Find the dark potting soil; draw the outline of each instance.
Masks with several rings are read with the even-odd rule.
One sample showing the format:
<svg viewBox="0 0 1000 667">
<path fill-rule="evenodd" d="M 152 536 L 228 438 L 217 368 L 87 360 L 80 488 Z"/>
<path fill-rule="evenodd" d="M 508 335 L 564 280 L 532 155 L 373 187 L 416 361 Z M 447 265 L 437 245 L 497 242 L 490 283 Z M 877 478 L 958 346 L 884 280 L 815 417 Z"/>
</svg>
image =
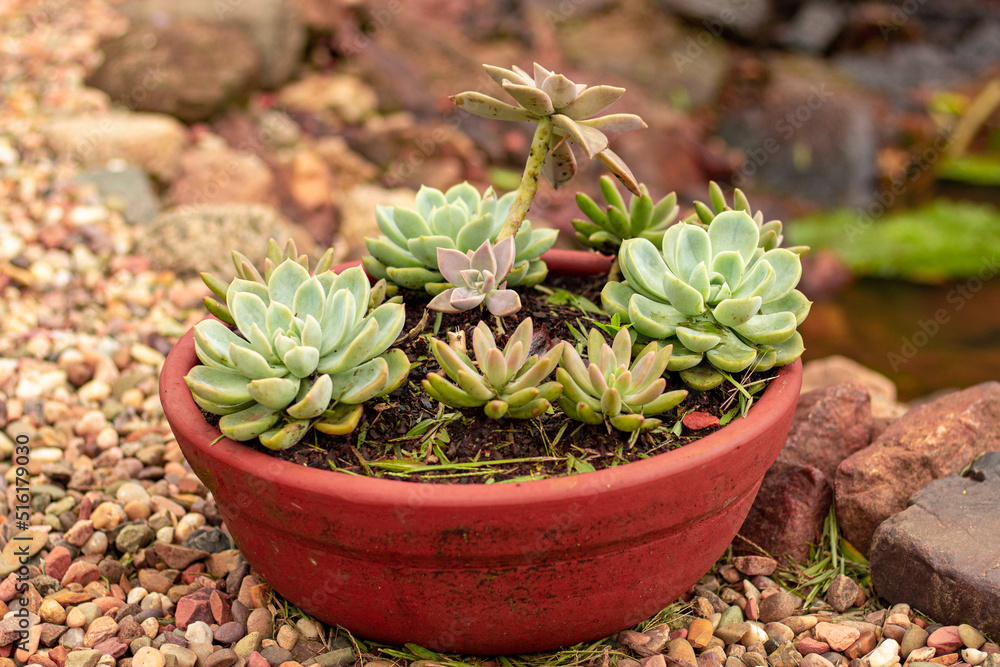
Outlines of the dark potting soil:
<svg viewBox="0 0 1000 667">
<path fill-rule="evenodd" d="M 721 427 L 711 426 L 692 431 L 680 420 L 693 411 L 729 420 L 738 409 L 733 387 L 726 383 L 708 392 L 689 391 L 688 397 L 677 408 L 657 416 L 664 423 L 655 429 L 631 435 L 606 426 L 577 423 L 558 411 L 529 420 L 491 419 L 480 408 L 456 409 L 438 403 L 427 395 L 420 384 L 428 372 L 441 370 L 428 348 L 428 335 L 447 341 L 447 332 L 465 330 L 471 357 L 471 335 L 481 318 L 490 324 L 501 348 L 520 321 L 532 316 L 534 330 L 532 353 L 543 353 L 559 340 L 574 341 L 571 328 L 587 333 L 595 322 L 608 323 L 605 313 L 592 311 L 576 295 L 598 305 L 605 277 L 558 276 L 547 279 L 544 287 L 520 290 L 522 310 L 502 321 L 504 333 L 497 336 L 497 318 L 478 309 L 452 315 L 443 314 L 435 335 L 436 312 L 426 310 L 427 295 L 412 292 L 404 294 L 407 316 L 403 331 L 413 333 L 400 345 L 412 361 L 420 361 L 401 388 L 384 398 L 367 402 L 361 424 L 353 434 L 332 437 L 312 429 L 300 443 L 284 451 L 268 450 L 256 440 L 243 443 L 265 454 L 313 468 L 400 480 L 445 483 L 491 483 L 516 481 L 592 471 L 640 460 L 699 439 Z M 670 373 L 665 391 L 686 388 L 675 374 Z M 773 376 L 774 372 L 749 376 L 750 381 Z M 205 415 L 213 425 L 219 423 L 216 415 Z"/>
</svg>

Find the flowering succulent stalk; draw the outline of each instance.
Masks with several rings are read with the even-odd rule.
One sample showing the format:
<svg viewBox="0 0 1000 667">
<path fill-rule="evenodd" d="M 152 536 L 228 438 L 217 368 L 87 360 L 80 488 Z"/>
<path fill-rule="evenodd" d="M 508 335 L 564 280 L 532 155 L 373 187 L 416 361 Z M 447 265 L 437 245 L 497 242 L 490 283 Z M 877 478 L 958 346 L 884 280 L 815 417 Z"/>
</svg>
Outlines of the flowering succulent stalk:
<svg viewBox="0 0 1000 667">
<path fill-rule="evenodd" d="M 515 291 L 507 289 L 505 279 L 513 266 L 514 256 L 514 237 L 509 237 L 499 242 L 495 249 L 488 239 L 475 251 L 464 253 L 449 248 L 438 248 L 438 264 L 443 277 L 456 287 L 448 289 L 434 297 L 427 307 L 441 312 L 456 313 L 468 310 L 484 303 L 492 314 L 501 317 L 516 313 L 521 307 L 520 297 Z"/>
<path fill-rule="evenodd" d="M 622 327 L 609 347 L 598 328 L 591 328 L 587 345 L 587 364 L 574 347 L 565 344 L 560 365 L 556 372 L 557 380 L 563 384 L 564 392 L 559 401 L 560 406 L 567 415 L 575 420 L 598 425 L 606 420 L 612 426 L 623 431 L 649 430 L 661 424 L 661 420 L 650 417 L 676 407 L 688 395 L 686 390 L 677 390 L 664 393 L 666 382 L 662 376 L 668 365 L 672 350 L 669 345 L 661 348 L 653 341 L 643 348 L 633 361 L 631 336 L 627 328 Z"/>
<path fill-rule="evenodd" d="M 563 342 L 558 343 L 541 356 L 529 355 L 533 334 L 532 318 L 526 318 L 515 330 L 502 351 L 497 346 L 493 334 L 484 322 L 480 322 L 473 331 L 472 338 L 475 361 L 471 360 L 466 351 L 463 337 L 453 337 L 453 346 L 434 338 L 430 338 L 430 348 L 447 377 L 435 372 L 429 373 L 422 385 L 429 395 L 442 403 L 456 408 L 483 407 L 486 415 L 495 420 L 506 415 L 517 419 L 532 418 L 544 413 L 563 391 L 560 382 L 542 382 L 548 377 L 562 353 Z"/>
<path fill-rule="evenodd" d="M 479 92 L 465 92 L 451 97 L 454 103 L 467 111 L 486 118 L 499 120 L 532 121 L 537 123 L 529 154 L 516 196 L 497 240 L 516 234 L 537 190 L 539 175 L 543 173 L 557 189 L 576 174 L 576 158 L 568 142 L 576 144 L 590 158 L 597 158 L 634 194 L 641 195 L 636 181 L 628 167 L 608 146 L 607 133 L 646 128 L 645 124 L 638 116 L 631 114 L 612 114 L 600 117 L 593 117 L 622 97 L 625 89 L 604 85 L 589 87 L 573 82 L 563 75 L 554 73 L 535 63 L 533 76 L 515 66 L 510 69 L 484 65 L 491 78 L 515 100 L 515 106 Z"/>
<path fill-rule="evenodd" d="M 681 223 L 667 229 L 660 250 L 646 239 L 628 239 L 622 244 L 619 259 L 625 283 L 609 282 L 602 291 L 604 310 L 632 324 L 637 333 L 673 345 L 674 353 L 668 369 L 678 371 L 689 386 L 703 391 L 718 385 L 724 378 L 719 371 L 732 373 L 750 369 L 760 371 L 793 362 L 804 351 L 801 335 L 795 330 L 808 313 L 811 303 L 795 288 L 802 273 L 798 254 L 782 248 L 759 248 L 760 226 L 744 211 L 722 211 L 704 228 L 697 224 Z"/>
<path fill-rule="evenodd" d="M 331 434 L 351 433 L 359 422 L 364 401 L 390 393 L 404 381 L 409 371 L 409 361 L 402 349 L 389 349 L 398 336 L 406 319 L 402 304 L 382 303 L 369 312 L 370 284 L 363 270 L 358 266 L 338 274 L 328 270 L 311 276 L 305 265 L 289 257 L 266 271 L 266 279 L 254 271 L 245 273 L 254 279 L 235 278 L 226 290 L 226 311 L 231 315 L 236 331 L 211 318 L 195 325 L 195 349 L 203 365 L 195 366 L 185 378 L 196 403 L 206 411 L 222 416 L 218 425 L 225 436 L 238 440 L 257 439 L 271 449 L 285 449 L 295 444 L 312 428 Z"/>
</svg>

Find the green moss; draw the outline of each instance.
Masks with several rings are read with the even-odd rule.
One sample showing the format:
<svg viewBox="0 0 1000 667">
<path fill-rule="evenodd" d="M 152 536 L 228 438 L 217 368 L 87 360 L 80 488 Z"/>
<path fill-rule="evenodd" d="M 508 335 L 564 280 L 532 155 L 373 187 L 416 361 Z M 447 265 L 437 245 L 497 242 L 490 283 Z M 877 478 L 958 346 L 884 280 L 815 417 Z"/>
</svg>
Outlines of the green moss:
<svg viewBox="0 0 1000 667">
<path fill-rule="evenodd" d="M 815 250 L 826 248 L 833 250 L 856 275 L 894 278 L 930 283 L 974 276 L 1000 253 L 1000 211 L 994 206 L 944 200 L 936 200 L 919 209 L 894 213 L 875 219 L 856 209 L 841 209 L 797 220 L 787 225 L 787 234 L 795 244 L 809 245 Z"/>
</svg>

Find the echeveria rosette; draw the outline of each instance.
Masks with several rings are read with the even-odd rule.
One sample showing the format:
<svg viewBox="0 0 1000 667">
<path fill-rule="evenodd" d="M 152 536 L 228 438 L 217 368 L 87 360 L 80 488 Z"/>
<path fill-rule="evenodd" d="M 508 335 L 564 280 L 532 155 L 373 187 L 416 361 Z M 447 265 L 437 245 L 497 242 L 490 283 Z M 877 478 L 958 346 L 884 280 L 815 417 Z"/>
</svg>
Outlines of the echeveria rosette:
<svg viewBox="0 0 1000 667">
<path fill-rule="evenodd" d="M 799 255 L 784 248 L 759 248 L 759 229 L 753 218 L 741 211 L 725 211 L 715 216 L 706 229 L 696 224 L 681 223 L 667 229 L 660 249 L 646 239 L 629 239 L 622 244 L 619 260 L 625 282 L 609 282 L 602 291 L 603 308 L 612 316 L 617 314 L 643 336 L 674 346 L 669 370 L 679 371 L 687 385 L 702 390 L 717 386 L 724 378 L 718 371 L 734 373 L 749 369 L 759 371 L 791 363 L 804 352 L 802 339 L 796 328 L 806 318 L 811 304 L 796 287 L 802 272 Z"/>
<path fill-rule="evenodd" d="M 579 242 L 598 251 L 607 250 L 616 254 L 622 242 L 629 238 L 644 238 L 659 246 L 666 230 L 676 219 L 679 211 L 676 194 L 672 192 L 654 204 L 645 185 L 639 184 L 640 196 L 632 195 L 628 207 L 611 179 L 606 176 L 601 176 L 600 186 L 605 202 L 603 208 L 583 192 L 576 195 L 577 206 L 587 216 L 587 220 L 576 219 L 572 221 Z"/>
<path fill-rule="evenodd" d="M 271 271 L 265 281 L 234 279 L 227 289 L 226 304 L 235 324 L 236 332 L 217 320 L 204 320 L 195 326 L 195 349 L 203 365 L 195 366 L 185 378 L 197 404 L 210 413 L 221 415 L 219 426 L 225 436 L 242 441 L 256 438 L 271 449 L 285 449 L 297 443 L 312 428 L 331 434 L 351 433 L 359 422 L 364 402 L 395 390 L 405 379 L 411 366 L 403 350 L 391 349 L 405 322 L 404 306 L 397 303 L 383 303 L 369 312 L 370 282 L 361 267 L 355 267 L 338 274 L 330 270 L 313 275 L 301 264 L 288 258 Z"/>
<path fill-rule="evenodd" d="M 521 419 L 536 417 L 548 411 L 552 402 L 560 396 L 563 386 L 558 382 L 544 382 L 555 366 L 562 353 L 563 342 L 558 343 L 541 356 L 529 355 L 533 334 L 532 318 L 526 318 L 513 332 L 503 350 L 498 349 L 493 334 L 484 322 L 480 322 L 473 331 L 472 338 L 475 361 L 469 358 L 464 343 L 464 337 L 458 337 L 458 344 L 453 347 L 435 338 L 430 338 L 430 348 L 445 374 L 430 372 L 422 383 L 426 392 L 441 403 L 458 408 L 483 407 L 485 414 L 494 419 L 506 416 Z"/>
<path fill-rule="evenodd" d="M 514 257 L 514 237 L 509 237 L 497 243 L 495 249 L 488 239 L 475 251 L 464 253 L 452 249 L 438 248 L 438 268 L 449 283 L 457 286 L 448 289 L 433 298 L 427 308 L 447 313 L 458 313 L 485 304 L 490 312 L 500 318 L 518 312 L 521 306 L 519 295 L 515 291 L 507 289 L 505 280 L 513 265 Z"/>
<path fill-rule="evenodd" d="M 661 424 L 661 420 L 652 417 L 675 407 L 687 397 L 687 390 L 677 390 L 664 393 L 666 382 L 662 376 L 667 368 L 671 355 L 671 346 L 661 347 L 655 342 L 649 342 L 633 359 L 633 347 L 629 329 L 622 327 L 609 347 L 599 329 L 590 329 L 587 345 L 586 364 L 574 347 L 565 344 L 560 365 L 556 372 L 556 378 L 565 387 L 559 403 L 564 412 L 574 420 L 592 424 L 601 424 L 606 420 L 612 426 L 623 431 L 649 430 Z"/>
<path fill-rule="evenodd" d="M 495 242 L 514 199 L 514 192 L 498 198 L 491 187 L 482 195 L 469 182 L 454 186 L 445 192 L 425 186 L 420 189 L 416 198 L 416 208 L 380 206 L 376 207 L 376 220 L 383 236 L 365 239 L 370 255 L 362 258 L 365 269 L 374 278 L 387 280 L 408 289 L 423 290 L 435 295 L 452 286 L 443 276 L 438 265 L 438 248 L 451 249 L 464 253 L 477 250 L 487 240 Z M 506 280 L 510 286 L 530 286 L 540 283 L 547 274 L 547 266 L 539 257 L 555 243 L 558 232 L 553 229 L 535 229 L 527 219 L 513 237 L 515 247 L 514 262 Z"/>
</svg>

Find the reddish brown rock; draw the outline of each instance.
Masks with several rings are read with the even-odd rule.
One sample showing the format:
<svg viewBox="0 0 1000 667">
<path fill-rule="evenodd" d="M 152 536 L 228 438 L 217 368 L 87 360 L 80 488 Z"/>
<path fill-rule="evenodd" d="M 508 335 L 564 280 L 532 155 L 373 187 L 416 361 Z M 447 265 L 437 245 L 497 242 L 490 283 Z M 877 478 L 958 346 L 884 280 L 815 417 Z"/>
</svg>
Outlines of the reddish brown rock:
<svg viewBox="0 0 1000 667">
<path fill-rule="evenodd" d="M 833 500 L 832 484 L 821 471 L 809 465 L 779 460 L 766 473 L 752 507 L 739 532 L 743 536 L 772 553 L 790 555 L 798 561 L 808 556 L 808 543 L 816 541 Z"/>
<path fill-rule="evenodd" d="M 763 556 L 738 556 L 733 559 L 733 564 L 737 570 L 748 576 L 761 575 L 767 576 L 773 573 L 777 566 L 777 561 L 771 558 Z"/>
<path fill-rule="evenodd" d="M 934 648 L 937 656 L 956 652 L 963 647 L 963 643 L 959 635 L 957 626 L 944 626 L 931 633 L 927 640 L 927 646 Z"/>
<path fill-rule="evenodd" d="M 95 649 L 106 655 L 110 655 L 116 659 L 124 656 L 129 647 L 115 637 L 111 637 L 98 643 L 94 647 Z"/>
<path fill-rule="evenodd" d="M 100 573 L 98 567 L 91 563 L 84 561 L 78 561 L 71 564 L 68 568 L 60 583 L 65 587 L 72 583 L 77 583 L 84 586 L 100 579 Z M 87 599 L 93 599 L 92 595 Z"/>
<path fill-rule="evenodd" d="M 862 630 L 859 639 L 847 649 L 844 651 L 844 655 L 850 659 L 856 659 L 868 654 L 876 647 L 878 640 L 875 632 L 871 630 Z"/>
<path fill-rule="evenodd" d="M 780 590 L 765 598 L 763 598 L 760 604 L 760 620 L 765 623 L 776 622 L 794 615 L 801 605 L 802 600 L 793 594 L 783 590 Z"/>
<path fill-rule="evenodd" d="M 232 604 L 229 596 L 214 589 L 210 594 L 209 603 L 214 621 L 220 625 L 227 624 L 233 620 L 231 608 Z"/>
<path fill-rule="evenodd" d="M 872 420 L 869 394 L 861 385 L 839 384 L 807 392 L 800 399 L 786 443 L 776 462 L 765 476 L 753 506 L 740 530 L 741 534 L 770 552 L 790 555 L 798 561 L 808 556 L 809 544 L 818 538 L 832 502 L 832 481 L 837 467 L 844 458 L 869 445 L 872 428 Z"/>
<path fill-rule="evenodd" d="M 836 624 L 825 622 L 819 622 L 814 629 L 814 633 L 817 639 L 826 643 L 835 651 L 844 651 L 856 642 L 860 637 L 860 631 L 856 628 L 843 624 Z"/>
<path fill-rule="evenodd" d="M 202 560 L 208 556 L 207 552 L 158 541 L 155 544 L 155 552 L 158 557 L 171 568 L 182 570 L 186 568 L 196 561 Z"/>
<path fill-rule="evenodd" d="M 835 478 L 836 513 L 843 535 L 853 545 L 867 555 L 874 531 L 881 522 L 904 509 L 907 499 L 932 480 L 957 472 L 970 463 L 978 453 L 1000 449 L 1000 382 L 987 382 L 912 409 L 886 429 L 872 445 L 850 456 L 841 463 Z"/>
<path fill-rule="evenodd" d="M 830 651 L 830 646 L 826 643 L 807 636 L 801 639 L 796 645 L 797 651 L 804 656 L 811 653 L 822 654 Z"/>
<path fill-rule="evenodd" d="M 51 550 L 44 560 L 44 570 L 45 574 L 59 580 L 63 578 L 72 562 L 72 555 L 66 547 L 62 546 L 57 546 Z"/>
<path fill-rule="evenodd" d="M 188 624 L 195 621 L 202 621 L 209 624 L 215 623 L 210 604 L 210 597 L 213 590 L 204 588 L 183 597 L 177 602 L 175 610 L 175 625 L 181 629 L 186 629 Z"/>
<path fill-rule="evenodd" d="M 843 612 L 855 604 L 860 588 L 851 578 L 844 575 L 838 575 L 830 584 L 825 597 L 826 601 L 838 612 Z"/>
</svg>

